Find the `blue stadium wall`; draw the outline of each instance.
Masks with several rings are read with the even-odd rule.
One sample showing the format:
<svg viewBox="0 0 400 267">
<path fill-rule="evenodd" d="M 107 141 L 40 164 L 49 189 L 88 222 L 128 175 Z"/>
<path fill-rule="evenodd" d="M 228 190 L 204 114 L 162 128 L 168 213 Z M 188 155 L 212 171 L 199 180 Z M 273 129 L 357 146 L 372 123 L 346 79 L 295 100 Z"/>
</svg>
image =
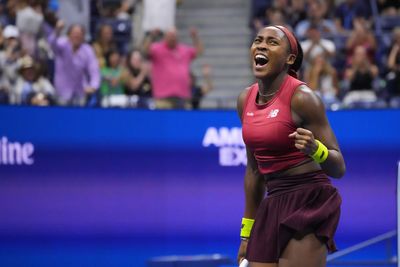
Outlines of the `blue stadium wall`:
<svg viewBox="0 0 400 267">
<path fill-rule="evenodd" d="M 233 240 L 237 242 L 243 206 L 243 181 L 245 154 L 240 134 L 240 123 L 235 111 L 159 111 L 116 109 L 93 109 L 0 107 L 0 239 L 29 236 L 122 236 L 136 238 L 151 238 L 156 241 L 154 246 L 162 246 L 176 238 Z M 342 216 L 337 236 L 338 240 L 352 239 L 355 243 L 396 228 L 396 185 L 397 163 L 400 159 L 400 110 L 352 110 L 327 113 L 340 144 L 347 164 L 347 172 L 344 178 L 333 181 L 343 196 Z"/>
</svg>

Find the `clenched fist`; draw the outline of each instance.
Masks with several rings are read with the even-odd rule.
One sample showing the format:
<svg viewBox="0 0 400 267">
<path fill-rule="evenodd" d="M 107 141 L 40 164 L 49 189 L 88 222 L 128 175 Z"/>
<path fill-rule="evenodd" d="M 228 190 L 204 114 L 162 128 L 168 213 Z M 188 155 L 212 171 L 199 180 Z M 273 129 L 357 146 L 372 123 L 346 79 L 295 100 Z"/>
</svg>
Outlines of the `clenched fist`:
<svg viewBox="0 0 400 267">
<path fill-rule="evenodd" d="M 295 143 L 295 147 L 304 153 L 308 155 L 313 155 L 316 151 L 318 147 L 316 143 L 312 132 L 306 129 L 302 128 L 297 128 L 296 131 L 290 134 L 289 137 L 294 139 Z"/>
</svg>

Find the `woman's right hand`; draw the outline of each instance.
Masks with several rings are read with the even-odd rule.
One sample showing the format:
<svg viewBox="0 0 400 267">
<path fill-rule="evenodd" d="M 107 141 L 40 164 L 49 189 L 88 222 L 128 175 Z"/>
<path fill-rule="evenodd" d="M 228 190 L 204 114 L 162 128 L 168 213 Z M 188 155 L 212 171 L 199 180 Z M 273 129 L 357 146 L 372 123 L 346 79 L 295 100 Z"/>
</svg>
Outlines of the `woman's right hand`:
<svg viewBox="0 0 400 267">
<path fill-rule="evenodd" d="M 241 240 L 241 241 L 237 257 L 237 261 L 240 266 L 240 264 L 243 259 L 245 259 L 246 255 L 248 241 L 246 240 Z"/>
<path fill-rule="evenodd" d="M 146 76 L 150 73 L 151 67 L 151 65 L 147 62 L 143 62 L 141 68 L 141 72 L 142 72 L 144 76 Z"/>
<path fill-rule="evenodd" d="M 393 47 L 394 48 L 392 48 L 394 52 L 392 53 L 395 53 L 397 56 L 397 54 L 400 50 L 400 44 L 396 43 Z"/>
<path fill-rule="evenodd" d="M 65 22 L 62 20 L 58 20 L 56 24 L 55 29 L 56 33 L 59 34 L 61 33 L 65 26 Z"/>
</svg>

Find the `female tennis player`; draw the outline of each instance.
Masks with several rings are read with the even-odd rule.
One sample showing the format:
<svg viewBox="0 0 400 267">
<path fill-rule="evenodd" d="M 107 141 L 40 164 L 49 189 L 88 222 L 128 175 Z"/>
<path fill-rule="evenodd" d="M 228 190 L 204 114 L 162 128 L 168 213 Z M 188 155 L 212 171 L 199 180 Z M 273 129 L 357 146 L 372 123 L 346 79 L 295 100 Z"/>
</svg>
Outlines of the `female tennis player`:
<svg viewBox="0 0 400 267">
<path fill-rule="evenodd" d="M 289 30 L 282 26 L 269 26 L 260 30 L 251 47 L 251 54 L 253 61 L 253 74 L 259 81 L 243 91 L 238 98 L 238 111 L 242 124 L 244 141 L 246 145 L 248 163 L 245 174 L 245 207 L 241 233 L 241 242 L 238 254 L 238 262 L 247 259 L 250 267 L 319 267 L 326 266 L 326 252 L 334 252 L 336 248 L 333 238 L 339 221 L 341 198 L 337 190 L 331 183 L 329 177 L 340 178 L 345 174 L 345 163 L 334 134 L 327 119 L 322 101 L 305 83 L 297 79 L 297 72 L 301 66 L 303 55 L 299 42 Z"/>
</svg>

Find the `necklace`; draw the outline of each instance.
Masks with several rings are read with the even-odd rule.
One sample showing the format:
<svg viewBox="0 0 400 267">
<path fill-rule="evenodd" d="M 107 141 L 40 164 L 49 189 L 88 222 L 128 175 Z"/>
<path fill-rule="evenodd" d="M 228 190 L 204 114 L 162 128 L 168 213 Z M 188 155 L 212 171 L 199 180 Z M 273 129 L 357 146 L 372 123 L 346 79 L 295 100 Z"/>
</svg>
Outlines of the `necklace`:
<svg viewBox="0 0 400 267">
<path fill-rule="evenodd" d="M 275 95 L 277 91 L 274 92 L 269 94 L 263 94 L 259 91 L 261 90 L 258 90 L 259 95 L 263 97 L 267 97 L 265 98 Z"/>
</svg>

